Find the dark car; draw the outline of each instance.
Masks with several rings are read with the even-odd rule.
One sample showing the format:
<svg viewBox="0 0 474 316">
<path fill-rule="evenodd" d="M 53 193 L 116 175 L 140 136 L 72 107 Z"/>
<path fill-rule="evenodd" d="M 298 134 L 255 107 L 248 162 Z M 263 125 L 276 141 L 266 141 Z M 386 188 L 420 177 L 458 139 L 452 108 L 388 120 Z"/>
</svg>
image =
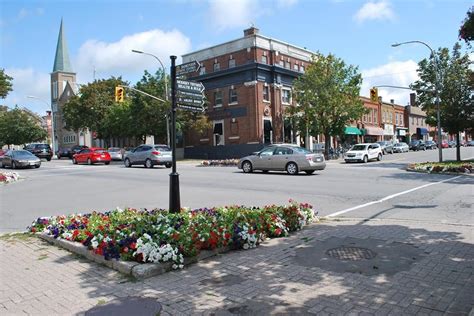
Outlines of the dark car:
<svg viewBox="0 0 474 316">
<path fill-rule="evenodd" d="M 471 140 L 467 142 L 466 145 L 467 146 L 472 147 L 470 146 L 474 146 L 474 140 Z"/>
<path fill-rule="evenodd" d="M 49 144 L 41 143 L 34 143 L 26 146 L 25 146 L 24 150 L 26 150 L 30 152 L 39 158 L 41 158 L 45 159 L 48 161 L 52 160 L 53 152 Z"/>
<path fill-rule="evenodd" d="M 24 167 L 22 168 L 27 168 L 32 167 L 39 168 L 41 164 L 41 159 L 30 152 L 26 150 L 8 150 L 2 157 L 0 164 L 3 167 L 9 166 L 13 169 L 19 168 Z"/>
<path fill-rule="evenodd" d="M 437 145 L 436 142 L 432 141 L 426 141 L 425 144 L 426 149 L 437 149 Z"/>
<path fill-rule="evenodd" d="M 380 142 L 376 142 L 381 146 L 382 152 L 383 154 L 387 154 L 389 153 L 393 154 L 393 143 L 389 141 L 378 141 Z"/>
<path fill-rule="evenodd" d="M 69 148 L 60 148 L 57 152 L 57 158 L 60 159 L 63 157 L 70 158 L 71 156 L 71 149 Z"/>
<path fill-rule="evenodd" d="M 425 143 L 421 140 L 412 140 L 409 145 L 409 149 L 414 151 L 418 151 L 421 150 L 425 151 L 426 149 Z"/>
</svg>

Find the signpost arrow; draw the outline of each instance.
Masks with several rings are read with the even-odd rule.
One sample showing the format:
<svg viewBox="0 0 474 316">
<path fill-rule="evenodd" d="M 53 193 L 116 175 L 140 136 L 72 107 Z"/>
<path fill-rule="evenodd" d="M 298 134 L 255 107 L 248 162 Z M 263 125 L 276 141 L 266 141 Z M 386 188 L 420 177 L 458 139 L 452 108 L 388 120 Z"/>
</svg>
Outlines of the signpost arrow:
<svg viewBox="0 0 474 316">
<path fill-rule="evenodd" d="M 193 73 L 198 71 L 200 67 L 200 63 L 197 62 L 197 61 L 194 61 L 186 63 L 176 66 L 176 76 L 181 76 L 186 74 Z"/>
<path fill-rule="evenodd" d="M 200 82 L 195 82 L 183 80 L 177 80 L 177 89 L 178 91 L 182 91 L 195 92 L 202 93 L 205 89 L 204 85 Z"/>
</svg>

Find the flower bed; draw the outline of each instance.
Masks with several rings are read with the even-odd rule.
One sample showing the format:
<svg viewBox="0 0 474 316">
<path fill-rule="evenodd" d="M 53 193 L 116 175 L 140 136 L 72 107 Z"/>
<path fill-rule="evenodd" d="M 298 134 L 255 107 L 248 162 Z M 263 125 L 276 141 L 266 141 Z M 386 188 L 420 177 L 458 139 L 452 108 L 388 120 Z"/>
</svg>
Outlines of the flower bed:
<svg viewBox="0 0 474 316">
<path fill-rule="evenodd" d="M 27 229 L 32 233 L 40 232 L 54 237 L 81 243 L 92 251 L 108 260 L 112 259 L 142 262 L 173 262 L 173 269 L 183 268 L 184 258 L 197 256 L 201 250 L 212 250 L 222 247 L 229 247 L 233 249 L 247 249 L 254 248 L 267 237 L 271 238 L 287 236 L 291 232 L 301 229 L 315 218 L 316 214 L 311 205 L 291 202 L 285 206 L 266 206 L 262 208 L 238 206 L 189 210 L 185 209 L 176 214 L 160 209 L 151 210 L 119 209 L 104 213 L 95 212 L 83 215 L 79 214 L 39 218 Z"/>
<path fill-rule="evenodd" d="M 8 183 L 16 181 L 20 180 L 19 179 L 19 175 L 15 172 L 0 172 L 0 183 Z"/>
<path fill-rule="evenodd" d="M 228 159 L 224 160 L 203 160 L 199 166 L 206 166 L 204 167 L 211 166 L 237 166 L 239 161 L 239 159 Z"/>
<path fill-rule="evenodd" d="M 430 162 L 410 164 L 408 168 L 410 170 L 425 172 L 430 173 L 456 173 L 471 174 L 473 170 L 474 164 L 472 161 L 462 161 L 460 162 L 444 162 L 440 163 L 436 162 Z"/>
</svg>

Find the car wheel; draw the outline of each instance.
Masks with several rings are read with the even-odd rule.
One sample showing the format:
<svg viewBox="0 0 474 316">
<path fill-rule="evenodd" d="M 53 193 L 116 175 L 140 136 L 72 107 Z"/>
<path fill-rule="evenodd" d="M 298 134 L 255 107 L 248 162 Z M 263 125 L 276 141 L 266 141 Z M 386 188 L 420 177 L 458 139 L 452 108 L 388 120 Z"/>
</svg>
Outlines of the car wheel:
<svg viewBox="0 0 474 316">
<path fill-rule="evenodd" d="M 377 159 L 379 161 L 383 160 L 382 159 L 382 154 L 379 153 Z"/>
<path fill-rule="evenodd" d="M 45 159 L 47 159 L 47 161 L 51 161 L 52 158 L 50 157 Z"/>
<path fill-rule="evenodd" d="M 312 170 L 307 170 L 304 172 L 308 175 L 310 175 L 314 173 L 316 171 Z"/>
<path fill-rule="evenodd" d="M 150 159 L 146 159 L 145 164 L 144 164 L 146 168 L 153 168 L 153 164 L 151 160 Z"/>
<path fill-rule="evenodd" d="M 74 157 L 72 160 L 73 164 L 77 164 L 77 161 Z"/>
<path fill-rule="evenodd" d="M 262 170 L 262 173 L 268 173 L 270 171 L 268 170 Z"/>
<path fill-rule="evenodd" d="M 253 172 L 253 167 L 251 162 L 249 161 L 244 161 L 242 164 L 242 168 L 244 173 L 249 173 Z"/>
<path fill-rule="evenodd" d="M 130 166 L 131 168 L 131 164 L 129 159 L 127 157 L 124 162 L 125 167 L 129 168 Z"/>
<path fill-rule="evenodd" d="M 294 175 L 298 173 L 298 167 L 295 162 L 291 162 L 287 164 L 286 169 L 287 173 L 291 175 Z"/>
<path fill-rule="evenodd" d="M 109 165 L 111 163 L 109 162 L 105 162 L 105 165 Z"/>
<path fill-rule="evenodd" d="M 12 169 L 16 169 L 17 167 L 15 162 L 13 160 L 11 167 Z"/>
<path fill-rule="evenodd" d="M 368 162 L 368 157 L 366 154 L 363 158 L 363 162 L 366 163 Z"/>
<path fill-rule="evenodd" d="M 172 167 L 172 163 L 166 163 L 165 166 L 167 168 L 171 168 Z"/>
<path fill-rule="evenodd" d="M 39 165 L 35 165 L 35 168 L 39 168 L 41 166 Z"/>
<path fill-rule="evenodd" d="M 90 158 L 87 159 L 87 164 L 90 165 L 92 165 L 92 162 Z"/>
</svg>

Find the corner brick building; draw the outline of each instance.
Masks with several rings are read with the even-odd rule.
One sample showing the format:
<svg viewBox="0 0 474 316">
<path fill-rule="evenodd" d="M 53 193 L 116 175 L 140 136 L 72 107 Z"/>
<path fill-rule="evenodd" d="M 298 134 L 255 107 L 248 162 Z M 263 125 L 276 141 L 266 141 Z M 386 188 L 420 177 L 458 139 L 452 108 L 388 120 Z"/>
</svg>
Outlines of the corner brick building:
<svg viewBox="0 0 474 316">
<path fill-rule="evenodd" d="M 199 72 L 191 75 L 188 79 L 202 82 L 205 87 L 209 119 L 212 123 L 212 128 L 205 133 L 185 135 L 185 157 L 216 159 L 241 156 L 262 148 L 265 144 L 277 142 L 294 142 L 296 138 L 289 123 L 284 116 L 285 108 L 293 104 L 292 89 L 293 80 L 302 74 L 311 60 L 312 52 L 296 46 L 260 35 L 257 28 L 253 27 L 244 30 L 244 37 L 182 56 L 183 63 L 198 61 L 201 65 Z"/>
</svg>

